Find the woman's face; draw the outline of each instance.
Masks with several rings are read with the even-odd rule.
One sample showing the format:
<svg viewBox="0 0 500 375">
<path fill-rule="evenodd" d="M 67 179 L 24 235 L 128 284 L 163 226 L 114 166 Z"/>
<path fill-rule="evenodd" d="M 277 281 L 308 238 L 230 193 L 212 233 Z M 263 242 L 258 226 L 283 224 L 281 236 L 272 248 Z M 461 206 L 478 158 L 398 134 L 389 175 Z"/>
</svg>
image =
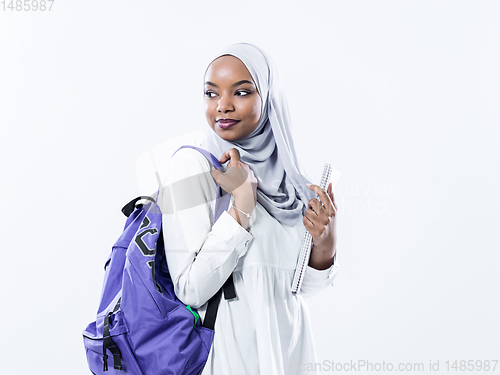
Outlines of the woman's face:
<svg viewBox="0 0 500 375">
<path fill-rule="evenodd" d="M 261 98 L 250 73 L 242 61 L 232 55 L 224 55 L 213 61 L 206 72 L 204 88 L 205 100 L 205 114 L 209 125 L 220 138 L 229 141 L 238 140 L 252 133 L 258 127 L 262 108 Z"/>
</svg>

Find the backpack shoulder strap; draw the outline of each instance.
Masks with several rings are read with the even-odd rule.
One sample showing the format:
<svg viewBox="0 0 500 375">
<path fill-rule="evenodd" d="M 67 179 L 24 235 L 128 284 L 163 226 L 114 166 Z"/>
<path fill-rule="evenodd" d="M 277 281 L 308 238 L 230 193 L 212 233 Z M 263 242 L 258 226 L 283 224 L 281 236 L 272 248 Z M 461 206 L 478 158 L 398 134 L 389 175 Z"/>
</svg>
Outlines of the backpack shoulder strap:
<svg viewBox="0 0 500 375">
<path fill-rule="evenodd" d="M 207 328 L 214 330 L 216 317 L 222 294 L 222 290 L 224 293 L 224 297 L 227 301 L 236 297 L 235 289 L 233 279 L 233 274 L 230 275 L 219 291 L 209 300 L 204 320 L 202 325 Z M 229 206 L 230 198 L 229 194 L 224 195 L 225 192 L 218 186 L 218 197 L 216 201 L 216 206 L 213 225 L 215 222 L 225 209 L 226 210 Z M 202 153 L 211 164 L 217 169 L 222 172 L 224 172 L 224 168 L 216 157 L 208 151 L 196 146 L 186 145 L 179 147 L 174 153 L 178 151 L 182 148 L 192 148 Z"/>
<path fill-rule="evenodd" d="M 215 323 L 219 304 L 223 290 L 224 292 L 225 299 L 232 299 L 236 297 L 233 280 L 233 274 L 231 274 L 222 287 L 213 297 L 209 300 L 205 316 L 202 326 L 210 329 L 214 330 Z"/>
<path fill-rule="evenodd" d="M 153 202 L 155 202 L 156 201 L 152 198 L 148 196 L 140 196 L 135 198 L 126 204 L 121 210 L 123 214 L 127 217 L 129 217 L 136 207 L 141 207 L 142 205 L 140 204 L 136 206 L 136 203 L 140 200 L 144 199 L 149 200 Z"/>
<path fill-rule="evenodd" d="M 235 289 L 233 279 L 233 274 L 231 274 L 226 281 L 216 294 L 210 298 L 202 326 L 214 330 L 216 317 L 222 294 L 224 291 L 224 297 L 227 301 L 236 297 Z M 214 224 L 223 211 L 229 207 L 230 195 L 226 193 L 218 186 L 218 194 L 216 202 L 216 210 L 213 223 Z M 173 154 L 182 148 L 192 148 L 203 154 L 213 166 L 222 172 L 224 172 L 223 167 L 215 156 L 209 152 L 199 147 L 188 145 L 180 146 Z M 140 196 L 127 203 L 122 209 L 123 214 L 128 217 L 135 209 L 141 207 L 142 205 L 136 205 L 137 202 L 142 199 L 146 199 L 155 202 L 155 200 L 148 196 Z"/>
<path fill-rule="evenodd" d="M 213 225 L 215 222 L 219 217 L 223 211 L 229 208 L 230 199 L 230 195 L 223 190 L 219 186 L 218 195 L 216 205 L 216 212 L 214 216 L 214 220 Z M 178 151 L 183 148 L 190 148 L 194 149 L 198 151 L 205 156 L 208 161 L 217 169 L 222 172 L 224 172 L 224 168 L 220 162 L 213 154 L 206 150 L 202 148 L 190 145 L 183 145 L 176 150 L 174 154 Z M 232 273 L 223 286 L 225 299 L 232 299 L 236 297 L 233 280 Z"/>
<path fill-rule="evenodd" d="M 231 196 L 226 192 L 218 184 L 218 190 L 216 199 L 214 216 L 213 221 L 214 225 L 216 221 L 222 213 L 224 211 L 229 207 Z M 218 170 L 223 173 L 225 172 L 224 168 L 218 159 L 213 154 L 206 150 L 202 148 L 196 146 L 188 145 L 183 145 L 176 150 L 172 155 L 172 156 L 182 148 L 190 148 L 194 149 L 202 154 L 208 161 L 211 164 Z"/>
</svg>

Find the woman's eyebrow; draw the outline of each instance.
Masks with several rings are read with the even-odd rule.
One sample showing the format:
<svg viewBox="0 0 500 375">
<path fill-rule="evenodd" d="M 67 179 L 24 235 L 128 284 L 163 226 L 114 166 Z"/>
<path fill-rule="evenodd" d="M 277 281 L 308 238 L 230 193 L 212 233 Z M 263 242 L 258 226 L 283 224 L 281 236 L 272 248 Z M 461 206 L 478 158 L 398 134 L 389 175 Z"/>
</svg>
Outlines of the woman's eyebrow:
<svg viewBox="0 0 500 375">
<path fill-rule="evenodd" d="M 231 87 L 234 87 L 240 85 L 244 83 L 248 83 L 254 85 L 253 82 L 252 82 L 248 80 L 241 80 L 231 85 Z M 206 81 L 205 84 L 208 85 L 218 88 L 219 86 L 214 83 L 210 82 L 211 81 Z"/>
</svg>

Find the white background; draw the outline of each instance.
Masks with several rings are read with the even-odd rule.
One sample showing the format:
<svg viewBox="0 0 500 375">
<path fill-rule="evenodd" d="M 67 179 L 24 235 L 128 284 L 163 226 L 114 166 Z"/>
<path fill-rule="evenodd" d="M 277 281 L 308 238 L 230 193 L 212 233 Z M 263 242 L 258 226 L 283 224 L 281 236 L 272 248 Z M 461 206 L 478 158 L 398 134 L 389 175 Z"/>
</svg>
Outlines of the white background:
<svg viewBox="0 0 500 375">
<path fill-rule="evenodd" d="M 173 136 L 208 126 L 204 118 L 202 81 L 208 58 L 221 48 L 235 42 L 252 42 L 269 52 L 277 64 L 288 99 L 298 153 L 314 181 L 319 179 L 324 162 L 329 161 L 343 174 L 334 192 L 340 207 L 338 218 L 338 258 L 341 269 L 334 286 L 309 300 L 319 360 L 419 363 L 439 362 L 442 373 L 448 360 L 500 360 L 499 290 L 499 242 L 500 50 L 500 1 L 184 1 L 55 1 L 50 12 L 0 10 L 0 145 L 1 159 L 0 364 L 2 374 L 88 374 L 81 332 L 95 317 L 103 276 L 103 264 L 125 223 L 120 208 L 138 193 L 134 162 L 145 150 Z"/>
</svg>

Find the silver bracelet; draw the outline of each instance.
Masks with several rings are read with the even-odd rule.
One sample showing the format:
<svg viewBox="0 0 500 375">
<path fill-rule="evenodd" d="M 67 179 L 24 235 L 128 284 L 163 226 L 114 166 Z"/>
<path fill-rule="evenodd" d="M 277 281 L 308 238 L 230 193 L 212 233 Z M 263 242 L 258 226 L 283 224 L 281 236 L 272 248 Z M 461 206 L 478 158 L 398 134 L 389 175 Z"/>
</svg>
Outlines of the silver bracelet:
<svg viewBox="0 0 500 375">
<path fill-rule="evenodd" d="M 237 208 L 233 205 L 230 206 L 244 214 L 247 218 L 249 218 L 252 216 L 249 214 L 244 212 Z"/>
</svg>

